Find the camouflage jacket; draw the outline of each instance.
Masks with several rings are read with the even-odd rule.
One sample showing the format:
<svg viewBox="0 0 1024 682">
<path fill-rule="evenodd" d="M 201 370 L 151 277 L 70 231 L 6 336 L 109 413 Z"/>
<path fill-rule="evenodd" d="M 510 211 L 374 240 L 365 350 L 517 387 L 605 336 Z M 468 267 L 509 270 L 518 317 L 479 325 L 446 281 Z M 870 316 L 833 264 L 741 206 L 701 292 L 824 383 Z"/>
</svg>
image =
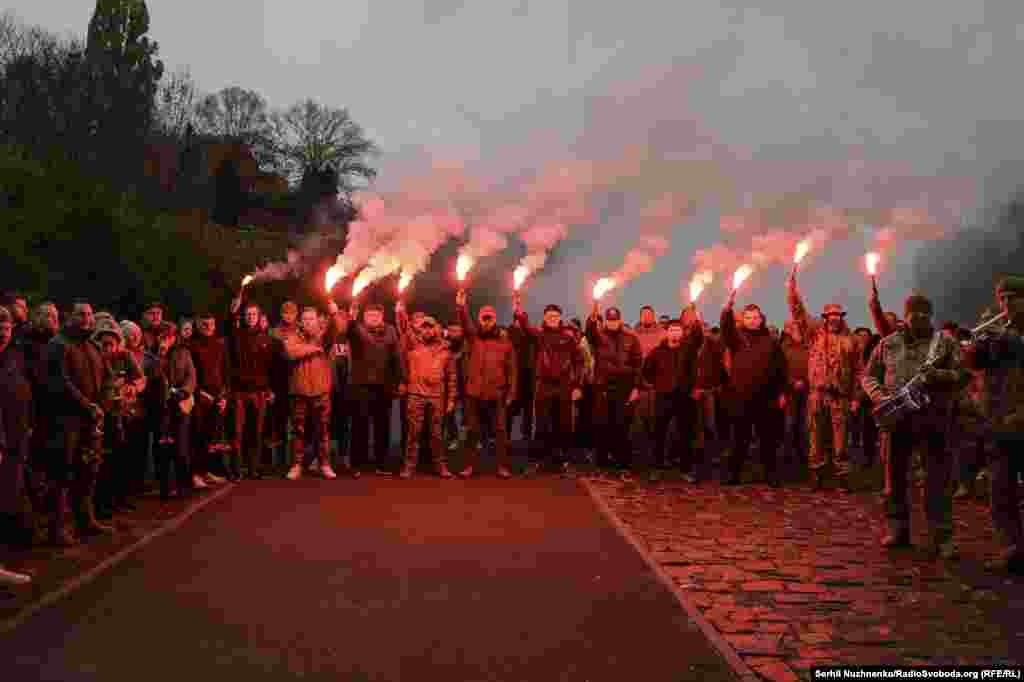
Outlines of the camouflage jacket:
<svg viewBox="0 0 1024 682">
<path fill-rule="evenodd" d="M 859 349 L 845 322 L 838 334 L 830 333 L 824 319 L 812 319 L 805 308 L 797 290 L 791 287 L 788 292 L 788 301 L 792 318 L 799 328 L 808 350 L 807 370 L 809 387 L 813 391 L 824 391 L 839 397 L 851 399 L 856 397 L 858 380 L 862 369 Z"/>
<path fill-rule="evenodd" d="M 1010 328 L 1001 336 L 966 347 L 964 354 L 964 366 L 982 372 L 979 407 L 984 419 L 988 422 L 997 437 L 1024 437 L 1024 340 L 1019 329 Z"/>
<path fill-rule="evenodd" d="M 897 392 L 919 372 L 928 355 L 934 336 L 914 339 L 908 330 L 895 332 L 883 339 L 875 348 L 863 373 L 862 384 L 865 391 L 873 402 L 877 403 L 887 394 Z M 936 362 L 934 372 L 937 382 L 925 387 L 932 399 L 935 413 L 949 414 L 949 410 L 969 378 L 968 374 L 962 369 L 959 346 L 956 342 L 940 333 L 938 337 L 937 354 L 940 359 Z"/>
</svg>

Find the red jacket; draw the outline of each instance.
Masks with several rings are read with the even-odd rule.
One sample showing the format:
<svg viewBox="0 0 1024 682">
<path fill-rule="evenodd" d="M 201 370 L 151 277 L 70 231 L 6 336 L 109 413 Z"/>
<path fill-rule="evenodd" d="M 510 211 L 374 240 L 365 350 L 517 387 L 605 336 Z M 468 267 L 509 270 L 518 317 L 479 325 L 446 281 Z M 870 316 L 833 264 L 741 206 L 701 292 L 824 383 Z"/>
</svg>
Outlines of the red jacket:
<svg viewBox="0 0 1024 682">
<path fill-rule="evenodd" d="M 466 379 L 465 391 L 467 396 L 480 400 L 515 400 L 518 389 L 518 372 L 517 353 L 507 333 L 500 332 L 496 326 L 489 334 L 482 334 L 469 316 L 465 306 L 460 306 L 458 310 L 465 335 Z"/>
</svg>

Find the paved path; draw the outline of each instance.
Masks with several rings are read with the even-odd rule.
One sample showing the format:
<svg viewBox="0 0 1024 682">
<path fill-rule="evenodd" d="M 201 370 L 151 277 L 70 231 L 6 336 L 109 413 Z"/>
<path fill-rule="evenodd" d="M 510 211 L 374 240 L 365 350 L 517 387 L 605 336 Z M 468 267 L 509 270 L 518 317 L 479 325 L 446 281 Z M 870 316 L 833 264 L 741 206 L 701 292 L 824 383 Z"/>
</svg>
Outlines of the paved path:
<svg viewBox="0 0 1024 682">
<path fill-rule="evenodd" d="M 977 500 L 955 502 L 956 535 L 963 554 L 961 562 L 934 561 L 919 549 L 885 551 L 877 543 L 883 534 L 881 504 L 871 492 L 851 495 L 791 486 L 776 491 L 760 484 L 725 489 L 716 483 L 694 486 L 678 481 L 624 483 L 600 479 L 590 484 L 628 529 L 755 672 L 768 680 L 787 681 L 806 678 L 811 666 L 825 663 L 870 664 L 1024 664 L 1024 579 L 985 574 L 980 566 L 994 551 L 987 507 Z M 926 540 L 919 488 L 914 491 L 914 542 L 923 546 Z"/>
<path fill-rule="evenodd" d="M 80 680 L 284 679 L 298 675 L 346 680 L 623 680 L 734 680 L 731 669 L 635 551 L 609 525 L 577 482 L 552 478 L 503 482 L 486 478 L 470 482 L 421 479 L 410 482 L 366 477 L 358 480 L 247 483 L 203 509 L 178 530 L 156 540 L 106 574 L 32 618 L 0 640 L 0 678 L 14 680 Z"/>
</svg>

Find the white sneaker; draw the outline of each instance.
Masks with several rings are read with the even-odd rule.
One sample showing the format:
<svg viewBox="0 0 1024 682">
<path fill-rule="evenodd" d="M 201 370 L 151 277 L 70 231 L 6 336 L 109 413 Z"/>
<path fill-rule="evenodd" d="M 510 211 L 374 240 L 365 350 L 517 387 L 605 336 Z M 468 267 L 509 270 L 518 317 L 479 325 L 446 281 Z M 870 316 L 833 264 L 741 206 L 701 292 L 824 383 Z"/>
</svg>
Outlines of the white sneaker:
<svg viewBox="0 0 1024 682">
<path fill-rule="evenodd" d="M 218 485 L 226 482 L 226 479 L 211 473 L 207 473 L 205 477 L 205 482 L 209 485 Z"/>
<path fill-rule="evenodd" d="M 300 465 L 297 464 L 292 466 L 286 475 L 287 480 L 297 480 L 301 477 L 302 473 L 302 469 Z"/>
<path fill-rule="evenodd" d="M 322 465 L 319 470 L 322 476 L 326 479 L 336 479 L 337 476 L 333 469 L 330 465 Z"/>
<path fill-rule="evenodd" d="M 199 475 L 195 475 L 192 480 L 194 488 L 201 489 L 205 489 L 209 487 L 205 481 Z"/>
<path fill-rule="evenodd" d="M 24 585 L 32 582 L 31 576 L 6 570 L 0 567 L 0 585 L 10 586 L 13 585 Z"/>
</svg>

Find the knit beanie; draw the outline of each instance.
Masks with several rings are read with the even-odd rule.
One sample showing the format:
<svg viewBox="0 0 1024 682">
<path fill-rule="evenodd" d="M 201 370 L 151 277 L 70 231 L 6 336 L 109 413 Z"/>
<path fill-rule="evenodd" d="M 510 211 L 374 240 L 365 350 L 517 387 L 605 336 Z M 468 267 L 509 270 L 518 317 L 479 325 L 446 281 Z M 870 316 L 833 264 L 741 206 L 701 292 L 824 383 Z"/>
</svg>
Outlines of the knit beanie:
<svg viewBox="0 0 1024 682">
<path fill-rule="evenodd" d="M 560 314 L 562 313 L 562 309 L 556 304 L 549 304 L 545 306 L 544 311 L 545 314 L 552 311 L 557 312 Z"/>
</svg>

